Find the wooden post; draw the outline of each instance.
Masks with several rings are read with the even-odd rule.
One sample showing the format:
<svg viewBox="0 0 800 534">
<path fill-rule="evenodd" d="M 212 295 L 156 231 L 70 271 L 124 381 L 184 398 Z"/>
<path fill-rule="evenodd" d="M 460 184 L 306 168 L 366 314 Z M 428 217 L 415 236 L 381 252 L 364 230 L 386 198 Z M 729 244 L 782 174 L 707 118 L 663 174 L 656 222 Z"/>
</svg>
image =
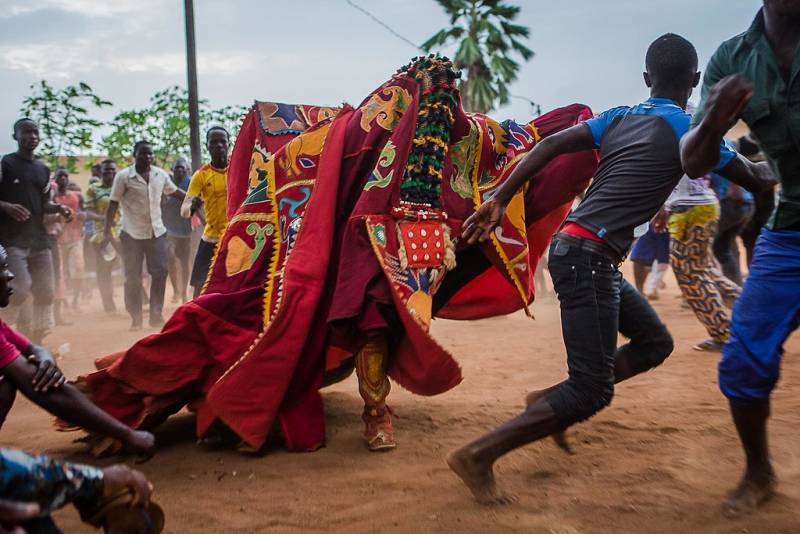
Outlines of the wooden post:
<svg viewBox="0 0 800 534">
<path fill-rule="evenodd" d="M 197 82 L 197 71 L 195 37 L 193 4 L 193 0 L 184 0 L 185 12 L 187 67 L 190 132 L 191 162 L 193 170 L 197 170 L 201 165 L 201 154 L 199 124 L 198 89 Z"/>
</svg>

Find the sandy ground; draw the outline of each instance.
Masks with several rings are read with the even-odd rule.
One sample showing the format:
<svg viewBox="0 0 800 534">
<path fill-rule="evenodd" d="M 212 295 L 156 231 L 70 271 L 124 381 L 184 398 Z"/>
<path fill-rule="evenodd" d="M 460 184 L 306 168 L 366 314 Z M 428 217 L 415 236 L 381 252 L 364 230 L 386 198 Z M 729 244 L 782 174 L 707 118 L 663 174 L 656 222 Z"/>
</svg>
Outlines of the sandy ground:
<svg viewBox="0 0 800 534">
<path fill-rule="evenodd" d="M 676 338 L 676 351 L 663 367 L 619 386 L 612 407 L 569 432 L 577 454 L 567 456 L 547 440 L 509 454 L 496 465 L 500 485 L 517 496 L 519 502 L 505 507 L 480 507 L 443 462 L 444 454 L 519 412 L 526 392 L 556 383 L 566 375 L 557 304 L 541 300 L 534 305 L 535 322 L 521 314 L 476 322 L 435 321 L 434 334 L 462 363 L 465 379 L 457 389 L 436 398 L 416 397 L 396 387 L 389 400 L 397 413 L 395 427 L 400 445 L 396 452 L 369 454 L 361 444 L 360 402 L 354 377 L 323 392 L 328 416 L 328 446 L 318 452 L 301 454 L 275 450 L 256 458 L 233 452 L 208 453 L 194 445 L 192 416 L 184 412 L 172 418 L 158 430 L 159 454 L 141 468 L 155 484 L 157 499 L 167 511 L 167 532 L 308 532 L 321 531 L 376 532 L 487 532 L 510 531 L 567 533 L 600 532 L 800 532 L 800 389 L 800 337 L 788 342 L 782 381 L 775 394 L 770 430 L 773 455 L 780 479 L 779 496 L 754 517 L 732 521 L 721 517 L 718 505 L 726 490 L 736 483 L 742 467 L 742 459 L 724 401 L 716 386 L 717 355 L 693 352 L 690 345 L 706 337 L 690 311 L 681 308 L 673 278 L 656 307 Z M 60 362 L 70 378 L 91 368 L 94 357 L 128 347 L 138 336 L 127 331 L 127 317 L 106 318 L 96 299 L 73 318 L 77 326 L 58 328 L 47 341 L 52 349 L 69 342 L 71 350 Z M 75 435 L 53 432 L 49 416 L 23 399 L 19 401 L 3 430 L 3 445 L 44 452 L 75 461 L 89 461 Z M 56 515 L 65 532 L 89 532 L 71 508 Z"/>
</svg>

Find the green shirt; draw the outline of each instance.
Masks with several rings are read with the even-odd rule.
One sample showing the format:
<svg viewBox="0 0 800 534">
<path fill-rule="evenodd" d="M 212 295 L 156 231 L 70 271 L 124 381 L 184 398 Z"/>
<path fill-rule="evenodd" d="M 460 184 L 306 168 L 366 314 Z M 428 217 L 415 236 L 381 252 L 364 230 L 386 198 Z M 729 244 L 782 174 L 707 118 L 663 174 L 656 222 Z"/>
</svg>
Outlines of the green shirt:
<svg viewBox="0 0 800 534">
<path fill-rule="evenodd" d="M 781 74 L 776 57 L 765 35 L 763 12 L 759 11 L 751 27 L 745 32 L 724 42 L 710 59 L 703 81 L 701 102 L 692 122 L 697 125 L 703 117 L 707 98 L 712 87 L 724 77 L 735 74 L 742 74 L 754 84 L 754 96 L 742 112 L 741 117 L 751 130 L 775 173 L 781 182 L 781 196 L 767 226 L 773 230 L 788 229 L 800 230 L 800 48 L 795 54 L 788 84 Z"/>
</svg>

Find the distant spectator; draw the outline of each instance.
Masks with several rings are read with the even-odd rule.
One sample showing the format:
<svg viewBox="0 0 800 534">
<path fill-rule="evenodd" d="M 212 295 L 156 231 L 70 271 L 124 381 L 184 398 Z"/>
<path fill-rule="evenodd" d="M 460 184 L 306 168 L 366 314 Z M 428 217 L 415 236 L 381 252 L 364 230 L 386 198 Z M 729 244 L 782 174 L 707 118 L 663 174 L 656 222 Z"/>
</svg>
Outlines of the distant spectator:
<svg viewBox="0 0 800 534">
<path fill-rule="evenodd" d="M 105 223 L 103 245 L 111 242 L 113 237 L 112 230 L 117 210 L 122 209 L 122 230 L 120 234 L 125 276 L 125 306 L 132 319 L 131 330 L 139 330 L 142 325 L 142 266 L 145 259 L 151 279 L 149 307 L 149 324 L 154 327 L 163 325 L 163 306 L 167 273 L 168 250 L 166 232 L 161 213 L 161 196 L 173 196 L 182 201 L 186 194 L 176 187 L 166 171 L 153 165 L 154 155 L 151 143 L 139 140 L 134 147 L 134 164 L 122 170 L 115 176 Z"/>
<path fill-rule="evenodd" d="M 117 170 L 115 162 L 108 158 L 101 163 L 101 180 L 90 185 L 86 194 L 86 207 L 87 219 L 92 221 L 90 242 L 93 249 L 96 263 L 96 278 L 105 313 L 116 313 L 112 275 L 113 269 L 117 256 L 120 252 L 119 236 L 120 224 L 118 214 L 112 224 L 111 232 L 112 238 L 104 248 L 104 231 L 106 214 L 109 205 L 112 186 Z"/>
<path fill-rule="evenodd" d="M 172 197 L 165 197 L 162 201 L 162 215 L 167 232 L 169 251 L 169 261 L 168 270 L 173 292 L 173 302 L 186 302 L 189 282 L 190 266 L 192 224 L 191 220 L 181 217 L 181 202 Z M 184 191 L 188 189 L 190 180 L 188 172 L 190 167 L 187 161 L 181 157 L 173 165 L 171 178 L 176 187 Z"/>
<path fill-rule="evenodd" d="M 72 293 L 72 311 L 77 311 L 80 297 L 83 291 L 85 275 L 85 267 L 83 249 L 83 230 L 86 217 L 84 210 L 84 201 L 79 188 L 70 187 L 69 175 L 66 169 L 60 168 L 56 171 L 55 180 L 56 186 L 55 199 L 58 203 L 69 207 L 73 214 L 71 221 L 65 221 L 58 242 L 62 276 Z"/>
<path fill-rule="evenodd" d="M 19 329 L 39 344 L 51 326 L 55 278 L 50 245 L 44 226 L 44 214 L 49 213 L 60 213 L 67 218 L 71 217 L 71 209 L 52 202 L 48 167 L 34 155 L 40 139 L 38 125 L 32 119 L 24 118 L 14 123 L 13 138 L 18 142 L 18 151 L 3 157 L 0 175 L 0 244 L 6 247 L 9 264 L 17 274 L 13 286 L 15 294 L 11 303 L 17 312 L 16 324 Z"/>
<path fill-rule="evenodd" d="M 206 221 L 203 235 L 196 254 L 191 276 L 191 281 L 195 297 L 199 295 L 205 283 L 217 244 L 227 225 L 227 178 L 229 134 L 223 127 L 211 127 L 206 134 L 207 148 L 211 157 L 211 162 L 204 165 L 193 174 L 181 211 L 183 216 L 189 218 L 202 207 L 204 208 Z"/>
</svg>

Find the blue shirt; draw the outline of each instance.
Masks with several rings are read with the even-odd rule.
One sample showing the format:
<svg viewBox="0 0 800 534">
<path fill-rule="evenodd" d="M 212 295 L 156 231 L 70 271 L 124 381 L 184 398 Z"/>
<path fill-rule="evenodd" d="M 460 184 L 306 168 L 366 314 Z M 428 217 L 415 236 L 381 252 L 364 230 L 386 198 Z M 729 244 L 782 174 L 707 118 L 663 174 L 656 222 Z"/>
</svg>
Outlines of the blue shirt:
<svg viewBox="0 0 800 534">
<path fill-rule="evenodd" d="M 596 234 L 622 257 L 626 255 L 634 239 L 634 228 L 648 222 L 662 206 L 683 175 L 680 157 L 680 140 L 687 131 L 692 117 L 670 99 L 651 98 L 638 105 L 613 108 L 585 122 L 600 153 L 600 160 L 597 171 L 583 201 L 567 219 Z M 737 154 L 724 142 L 720 147 L 719 168 L 726 167 Z"/>
<path fill-rule="evenodd" d="M 692 116 L 669 99 L 652 97 L 634 107 L 624 106 L 612 108 L 585 122 L 590 127 L 596 148 L 600 148 L 604 134 L 614 120 L 629 114 L 659 117 L 668 123 L 679 140 L 688 132 L 692 120 Z M 724 139 L 720 146 L 720 161 L 714 170 L 720 170 L 727 166 L 736 156 L 735 150 Z"/>
</svg>

